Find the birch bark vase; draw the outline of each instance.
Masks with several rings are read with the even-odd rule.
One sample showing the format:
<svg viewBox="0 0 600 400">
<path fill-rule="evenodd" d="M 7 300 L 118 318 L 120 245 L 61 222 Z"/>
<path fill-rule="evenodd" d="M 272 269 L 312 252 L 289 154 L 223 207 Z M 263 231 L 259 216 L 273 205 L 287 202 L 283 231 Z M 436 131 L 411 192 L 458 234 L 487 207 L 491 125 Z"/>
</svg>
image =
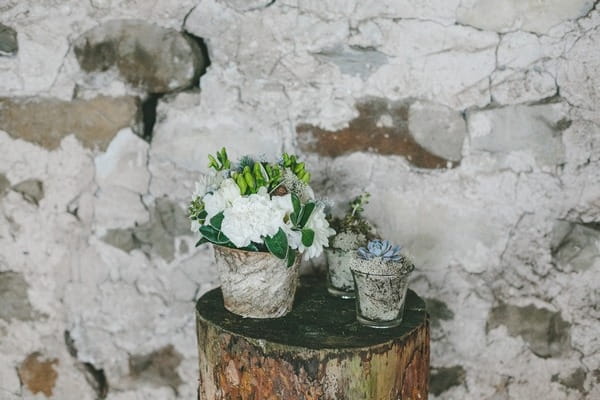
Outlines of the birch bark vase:
<svg viewBox="0 0 600 400">
<path fill-rule="evenodd" d="M 277 319 L 261 320 L 240 318 L 223 309 L 221 292 L 218 288 L 202 296 L 196 305 L 199 360 L 199 400 L 425 400 L 428 392 L 429 360 L 429 323 L 423 300 L 410 290 L 407 295 L 405 316 L 400 326 L 383 330 L 366 328 L 357 322 L 353 302 L 330 296 L 326 289 L 325 278 L 315 279 L 303 278 L 300 282 L 293 310 L 287 316 Z"/>
<path fill-rule="evenodd" d="M 285 260 L 280 259 L 267 252 L 253 252 L 213 245 L 215 258 L 221 284 L 224 306 L 229 311 L 245 318 L 279 318 L 291 312 L 298 280 L 299 256 L 293 266 L 288 268 Z"/>
</svg>

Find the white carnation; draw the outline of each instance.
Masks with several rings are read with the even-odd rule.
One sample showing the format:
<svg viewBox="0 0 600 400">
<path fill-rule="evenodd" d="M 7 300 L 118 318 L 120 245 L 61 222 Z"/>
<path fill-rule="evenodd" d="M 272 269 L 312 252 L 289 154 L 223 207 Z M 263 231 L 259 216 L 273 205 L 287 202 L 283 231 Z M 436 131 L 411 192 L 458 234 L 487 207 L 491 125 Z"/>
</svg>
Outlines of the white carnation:
<svg viewBox="0 0 600 400">
<path fill-rule="evenodd" d="M 318 257 L 322 252 L 324 247 L 328 247 L 328 239 L 330 236 L 335 234 L 335 230 L 330 227 L 325 215 L 323 205 L 318 205 L 311 214 L 304 228 L 312 229 L 315 233 L 314 240 L 311 246 L 307 248 L 300 242 L 298 246 L 298 250 L 304 253 L 303 259 L 307 260 L 311 258 Z"/>
<path fill-rule="evenodd" d="M 262 243 L 264 237 L 274 235 L 280 228 L 284 226 L 284 216 L 293 210 L 290 196 L 288 195 L 270 199 L 265 187 L 259 189 L 258 194 L 253 194 L 247 197 L 238 197 L 232 202 L 231 207 L 225 209 L 221 230 L 231 241 L 238 248 L 247 246 L 252 242 Z"/>
<path fill-rule="evenodd" d="M 232 206 L 235 200 L 241 198 L 241 194 L 239 188 L 233 179 L 229 178 L 223 181 L 220 186 L 219 189 L 212 193 L 207 194 L 203 199 L 204 204 L 207 215 L 207 221 L 217 214 Z"/>
</svg>

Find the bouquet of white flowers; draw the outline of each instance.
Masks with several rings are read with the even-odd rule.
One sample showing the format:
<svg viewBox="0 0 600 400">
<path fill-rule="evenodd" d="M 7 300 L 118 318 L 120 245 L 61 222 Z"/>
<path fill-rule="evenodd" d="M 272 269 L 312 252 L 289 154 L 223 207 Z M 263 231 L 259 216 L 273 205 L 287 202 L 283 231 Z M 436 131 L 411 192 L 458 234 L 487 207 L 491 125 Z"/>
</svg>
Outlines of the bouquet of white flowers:
<svg viewBox="0 0 600 400">
<path fill-rule="evenodd" d="M 202 176 L 197 184 L 189 209 L 192 231 L 200 233 L 201 238 L 196 245 L 208 242 L 222 246 L 254 252 L 269 252 L 278 258 L 287 261 L 288 268 L 293 265 L 299 253 L 303 253 L 306 260 L 320 255 L 324 247 L 328 246 L 328 237 L 336 233 L 327 222 L 322 203 L 315 200 L 313 191 L 308 184 L 310 180 L 310 173 L 306 171 L 304 163 L 298 161 L 295 155 L 283 154 L 282 159 L 275 163 L 260 161 L 248 156 L 244 157 L 236 164 L 231 164 L 224 147 L 215 157 L 209 156 L 211 173 Z"/>
</svg>

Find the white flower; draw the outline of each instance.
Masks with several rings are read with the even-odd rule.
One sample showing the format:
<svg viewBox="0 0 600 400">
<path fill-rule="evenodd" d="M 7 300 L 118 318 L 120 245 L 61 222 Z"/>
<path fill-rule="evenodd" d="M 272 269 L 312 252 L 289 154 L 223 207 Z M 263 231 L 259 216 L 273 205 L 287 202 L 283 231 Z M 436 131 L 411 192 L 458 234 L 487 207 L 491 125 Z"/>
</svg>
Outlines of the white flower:
<svg viewBox="0 0 600 400">
<path fill-rule="evenodd" d="M 241 194 L 239 188 L 233 179 L 229 178 L 223 181 L 220 186 L 219 189 L 212 193 L 207 194 L 203 199 L 204 204 L 207 215 L 207 221 L 217 214 L 232 206 L 233 202 L 237 199 L 241 198 Z"/>
<path fill-rule="evenodd" d="M 210 192 L 216 191 L 224 180 L 224 176 L 222 172 L 217 173 L 210 173 L 201 175 L 199 179 L 195 184 L 195 189 L 191 199 L 201 198 Z"/>
<path fill-rule="evenodd" d="M 298 249 L 301 244 L 301 232 L 292 230 L 292 226 L 291 222 L 288 222 L 288 223 L 282 226 L 282 229 L 286 235 L 288 241 L 288 245 L 293 249 Z"/>
<path fill-rule="evenodd" d="M 231 207 L 225 209 L 221 230 L 231 241 L 238 248 L 247 246 L 252 242 L 262 243 L 264 237 L 274 235 L 280 228 L 284 226 L 284 219 L 285 215 L 293 210 L 290 195 L 283 196 L 270 199 L 266 188 L 262 187 L 257 194 L 253 194 L 247 197 L 238 197 L 232 202 Z"/>
<path fill-rule="evenodd" d="M 304 228 L 312 229 L 315 233 L 314 240 L 311 246 L 307 248 L 300 242 L 298 249 L 299 251 L 304 253 L 303 258 L 305 260 L 319 256 L 322 252 L 324 247 L 328 247 L 328 237 L 335 234 L 335 230 L 329 227 L 329 224 L 326 219 L 323 205 L 319 204 L 311 214 Z"/>
</svg>

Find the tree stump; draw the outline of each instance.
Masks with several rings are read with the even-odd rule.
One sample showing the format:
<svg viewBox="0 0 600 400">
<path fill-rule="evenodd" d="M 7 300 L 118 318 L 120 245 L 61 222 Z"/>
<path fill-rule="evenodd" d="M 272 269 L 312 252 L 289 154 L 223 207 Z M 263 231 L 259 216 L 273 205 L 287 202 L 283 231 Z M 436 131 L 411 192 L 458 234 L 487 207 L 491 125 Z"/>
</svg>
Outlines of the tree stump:
<svg viewBox="0 0 600 400">
<path fill-rule="evenodd" d="M 356 322 L 354 301 L 335 298 L 328 295 L 323 279 L 303 278 L 298 288 L 292 312 L 283 318 L 263 320 L 243 318 L 226 311 L 220 289 L 208 292 L 196 303 L 200 374 L 199 399 L 204 400 L 315 400 L 319 399 L 334 400 L 427 400 L 429 365 L 429 323 L 423 300 L 409 289 L 403 322 L 399 327 L 388 329 L 374 329 L 361 326 Z"/>
</svg>

